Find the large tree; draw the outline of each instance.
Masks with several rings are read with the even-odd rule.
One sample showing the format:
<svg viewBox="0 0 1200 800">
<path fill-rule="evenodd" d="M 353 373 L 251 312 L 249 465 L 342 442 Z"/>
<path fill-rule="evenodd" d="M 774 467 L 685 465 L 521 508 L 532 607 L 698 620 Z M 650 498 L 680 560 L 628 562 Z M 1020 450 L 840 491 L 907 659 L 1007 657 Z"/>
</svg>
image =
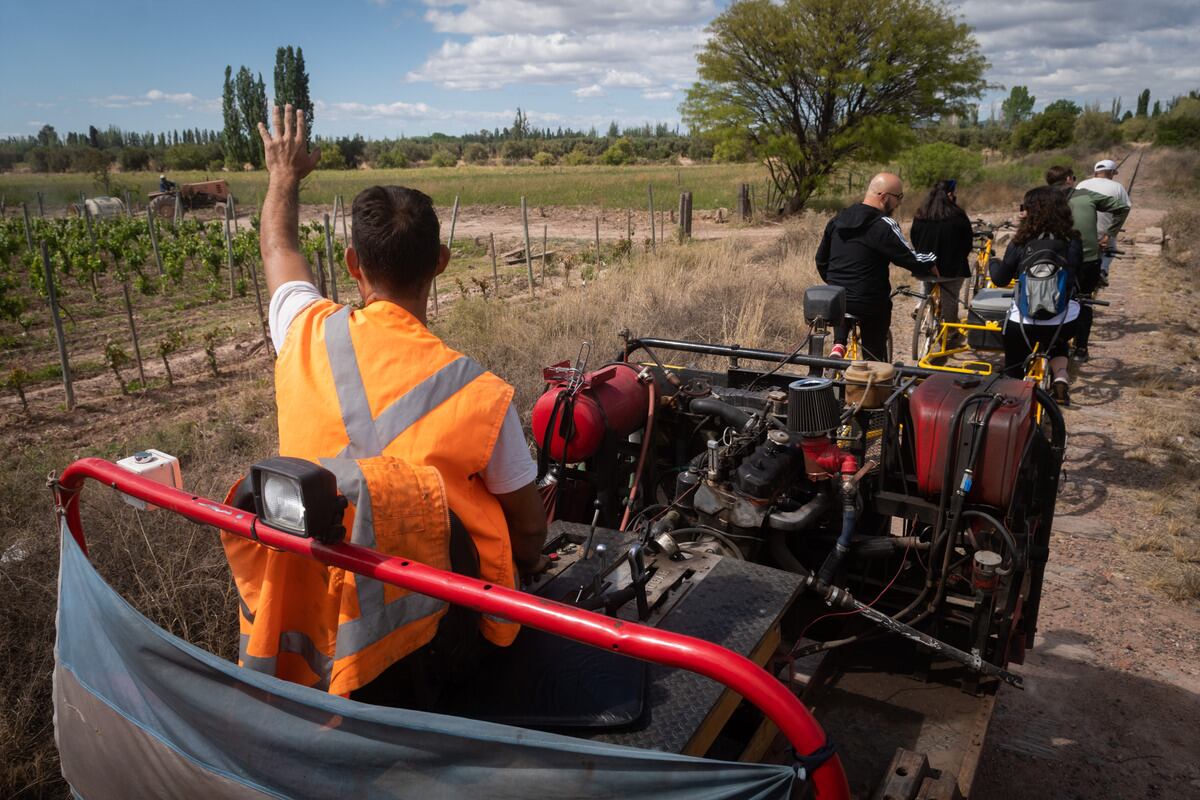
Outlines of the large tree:
<svg viewBox="0 0 1200 800">
<path fill-rule="evenodd" d="M 309 93 L 309 78 L 306 71 L 302 48 L 289 46 L 277 48 L 274 75 L 274 103 L 281 107 L 290 103 L 296 108 L 304 110 L 307 123 L 306 134 L 311 142 L 313 127 L 313 105 Z"/>
<path fill-rule="evenodd" d="M 241 170 L 248 157 L 248 144 L 238 111 L 231 66 L 226 66 L 223 91 L 223 115 L 224 127 L 221 141 L 226 167 L 233 170 Z"/>
<path fill-rule="evenodd" d="M 237 73 L 234 83 L 234 87 L 242 130 L 246 138 L 248 161 L 256 168 L 264 167 L 264 146 L 257 127 L 260 122 L 269 127 L 267 100 L 265 86 L 260 73 L 256 81 L 248 68 L 243 65 Z"/>
<path fill-rule="evenodd" d="M 1001 107 L 1004 120 L 1006 125 L 1011 128 L 1031 118 L 1036 99 L 1028 90 L 1027 86 L 1020 85 L 1012 87 L 1009 97 L 1004 100 Z"/>
<path fill-rule="evenodd" d="M 747 0 L 728 7 L 710 26 L 711 37 L 699 55 L 699 80 L 689 91 L 681 112 L 692 130 L 732 149 L 743 148 L 765 163 L 785 203 L 785 213 L 796 213 L 842 162 L 851 158 L 886 158 L 905 144 L 912 124 L 964 108 L 966 99 L 979 96 L 985 85 L 982 75 L 987 65 L 970 30 L 932 0 Z"/>
</svg>

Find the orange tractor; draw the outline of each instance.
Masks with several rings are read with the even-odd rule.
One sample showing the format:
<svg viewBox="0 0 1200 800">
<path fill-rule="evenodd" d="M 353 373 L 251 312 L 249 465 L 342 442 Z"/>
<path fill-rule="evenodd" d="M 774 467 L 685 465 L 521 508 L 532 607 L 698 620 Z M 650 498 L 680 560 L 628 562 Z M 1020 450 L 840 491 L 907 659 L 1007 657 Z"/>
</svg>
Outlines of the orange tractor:
<svg viewBox="0 0 1200 800">
<path fill-rule="evenodd" d="M 205 208 L 213 208 L 220 214 L 224 213 L 226 203 L 230 201 L 231 195 L 228 184 L 224 179 L 200 182 L 181 184 L 167 192 L 153 192 L 148 195 L 149 206 L 159 217 L 170 218 L 174 217 L 177 199 L 182 210 L 187 211 Z"/>
</svg>

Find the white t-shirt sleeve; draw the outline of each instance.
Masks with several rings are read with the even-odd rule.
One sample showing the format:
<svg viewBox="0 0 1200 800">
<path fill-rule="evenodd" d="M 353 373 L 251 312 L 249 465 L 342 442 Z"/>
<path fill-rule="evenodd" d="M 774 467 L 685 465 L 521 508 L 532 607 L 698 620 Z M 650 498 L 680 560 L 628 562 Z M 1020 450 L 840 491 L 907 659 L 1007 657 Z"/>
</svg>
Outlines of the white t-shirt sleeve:
<svg viewBox="0 0 1200 800">
<path fill-rule="evenodd" d="M 493 494 L 506 494 L 517 490 L 534 481 L 537 475 L 537 468 L 530 454 L 515 407 L 510 404 L 499 434 L 490 460 L 482 475 L 485 486 Z"/>
<path fill-rule="evenodd" d="M 309 281 L 289 281 L 280 286 L 272 296 L 269 305 L 268 322 L 272 342 L 277 353 L 281 350 L 292 322 L 301 311 L 322 297 L 316 286 Z"/>
</svg>

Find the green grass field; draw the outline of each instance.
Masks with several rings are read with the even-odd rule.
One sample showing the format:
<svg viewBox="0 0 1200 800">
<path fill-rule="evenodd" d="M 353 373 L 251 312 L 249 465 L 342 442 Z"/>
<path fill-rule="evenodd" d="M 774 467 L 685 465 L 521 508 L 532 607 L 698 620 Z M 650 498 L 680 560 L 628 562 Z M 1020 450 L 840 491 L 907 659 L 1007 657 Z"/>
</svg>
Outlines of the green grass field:
<svg viewBox="0 0 1200 800">
<path fill-rule="evenodd" d="M 647 202 L 647 187 L 653 185 L 657 207 L 665 209 L 677 205 L 679 191 L 692 190 L 694 208 L 735 207 L 739 183 L 754 184 L 756 194 L 762 191 L 767 175 L 763 166 L 752 164 L 707 164 L 686 166 L 658 165 L 618 167 L 595 166 L 517 167 L 463 166 L 451 168 L 428 167 L 382 170 L 318 171 L 308 178 L 302 187 L 302 203 L 331 204 L 336 193 L 348 201 L 361 189 L 374 184 L 402 184 L 428 192 L 439 206 L 449 206 L 457 194 L 464 205 L 518 205 L 523 194 L 531 206 L 602 206 L 610 208 L 643 208 Z M 0 173 L 0 192 L 9 208 L 25 201 L 36 214 L 36 192 L 42 191 L 48 212 L 76 200 L 81 190 L 91 196 L 99 194 L 90 175 L 80 174 Z M 266 171 L 235 173 L 171 172 L 168 176 L 179 184 L 215 178 L 226 178 L 240 204 L 258 205 L 266 191 Z M 125 188 L 143 198 L 158 187 L 158 172 L 112 173 L 112 194 L 119 196 Z"/>
</svg>

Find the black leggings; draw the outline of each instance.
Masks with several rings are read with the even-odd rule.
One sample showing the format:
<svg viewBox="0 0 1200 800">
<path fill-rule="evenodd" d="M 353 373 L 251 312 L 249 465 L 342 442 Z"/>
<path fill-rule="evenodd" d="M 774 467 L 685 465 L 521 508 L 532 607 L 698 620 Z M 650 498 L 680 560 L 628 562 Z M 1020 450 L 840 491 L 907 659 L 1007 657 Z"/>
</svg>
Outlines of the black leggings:
<svg viewBox="0 0 1200 800">
<path fill-rule="evenodd" d="M 1060 331 L 1058 325 L 1023 325 L 1010 320 L 1005 325 L 1003 335 L 1005 357 L 1004 372 L 1008 377 L 1023 378 L 1025 361 L 1032 351 L 1031 345 L 1038 345 L 1039 352 L 1048 352 L 1049 358 L 1066 357 L 1068 353 L 1067 343 L 1076 333 L 1078 319 L 1062 324 Z"/>
<path fill-rule="evenodd" d="M 1089 297 L 1098 289 L 1101 273 L 1101 260 L 1096 260 L 1083 263 L 1078 280 L 1080 296 Z M 1094 314 L 1092 306 L 1085 304 L 1081 304 L 1074 335 L 1076 347 L 1087 348 L 1089 343 Z"/>
<path fill-rule="evenodd" d="M 891 318 L 891 306 L 890 302 L 882 306 L 865 304 L 855 301 L 848 301 L 846 312 L 858 318 L 860 334 L 860 344 L 863 351 L 862 359 L 886 362 L 891 361 L 887 348 L 887 342 Z M 848 341 L 851 325 L 848 319 L 837 326 L 834 342 L 845 345 Z"/>
</svg>

